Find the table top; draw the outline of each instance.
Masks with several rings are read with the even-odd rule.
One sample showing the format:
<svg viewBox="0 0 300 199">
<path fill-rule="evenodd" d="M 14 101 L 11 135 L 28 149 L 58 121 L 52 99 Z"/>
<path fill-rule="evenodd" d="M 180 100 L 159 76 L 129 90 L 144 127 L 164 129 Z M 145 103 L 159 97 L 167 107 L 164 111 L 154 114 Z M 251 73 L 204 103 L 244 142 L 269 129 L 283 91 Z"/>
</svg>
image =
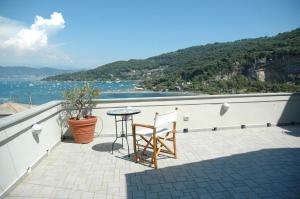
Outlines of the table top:
<svg viewBox="0 0 300 199">
<path fill-rule="evenodd" d="M 132 115 L 137 114 L 141 112 L 139 109 L 114 109 L 116 110 L 111 110 L 107 112 L 107 115 L 117 116 Z"/>
</svg>

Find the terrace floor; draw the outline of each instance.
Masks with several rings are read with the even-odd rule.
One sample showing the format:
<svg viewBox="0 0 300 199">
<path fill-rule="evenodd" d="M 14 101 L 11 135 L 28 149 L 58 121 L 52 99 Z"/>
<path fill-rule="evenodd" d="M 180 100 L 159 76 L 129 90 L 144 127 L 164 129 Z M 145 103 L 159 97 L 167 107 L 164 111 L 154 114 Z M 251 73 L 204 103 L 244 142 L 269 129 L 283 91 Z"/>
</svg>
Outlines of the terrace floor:
<svg viewBox="0 0 300 199">
<path fill-rule="evenodd" d="M 118 149 L 112 156 L 110 152 L 112 137 L 98 137 L 92 143 L 84 145 L 76 144 L 67 141 L 60 144 L 45 158 L 10 192 L 6 198 L 120 198 L 214 198 L 300 198 L 300 130 L 299 126 L 282 128 L 272 127 L 242 129 L 183 133 L 177 133 L 178 159 L 164 158 L 158 161 L 159 169 L 155 170 L 144 165 L 138 164 L 127 158 L 127 150 L 121 148 L 120 144 L 115 145 Z M 133 138 L 129 137 L 131 146 Z"/>
</svg>

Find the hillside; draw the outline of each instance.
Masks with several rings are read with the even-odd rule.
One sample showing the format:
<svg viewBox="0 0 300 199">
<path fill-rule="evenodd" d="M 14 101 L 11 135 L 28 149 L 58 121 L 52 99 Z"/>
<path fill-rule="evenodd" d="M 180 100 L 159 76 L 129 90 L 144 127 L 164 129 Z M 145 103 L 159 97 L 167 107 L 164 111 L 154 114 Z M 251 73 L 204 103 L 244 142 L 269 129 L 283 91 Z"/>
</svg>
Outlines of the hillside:
<svg viewBox="0 0 300 199">
<path fill-rule="evenodd" d="M 65 70 L 53 68 L 46 67 L 40 68 L 36 68 L 21 66 L 0 66 L 0 79 L 39 79 L 44 78 L 50 76 L 58 75 L 64 73 L 70 73 L 75 71 L 69 70 Z"/>
<path fill-rule="evenodd" d="M 281 33 L 273 37 L 265 37 L 253 39 L 245 39 L 232 42 L 216 43 L 192 47 L 168 53 L 142 60 L 119 61 L 104 65 L 91 70 L 69 74 L 64 74 L 52 77 L 49 77 L 45 80 L 96 80 L 100 81 L 121 79 L 119 80 L 142 80 L 141 85 L 147 89 L 156 90 L 179 90 L 200 91 L 208 93 L 238 93 L 255 92 L 300 91 L 300 28 L 289 32 Z"/>
</svg>

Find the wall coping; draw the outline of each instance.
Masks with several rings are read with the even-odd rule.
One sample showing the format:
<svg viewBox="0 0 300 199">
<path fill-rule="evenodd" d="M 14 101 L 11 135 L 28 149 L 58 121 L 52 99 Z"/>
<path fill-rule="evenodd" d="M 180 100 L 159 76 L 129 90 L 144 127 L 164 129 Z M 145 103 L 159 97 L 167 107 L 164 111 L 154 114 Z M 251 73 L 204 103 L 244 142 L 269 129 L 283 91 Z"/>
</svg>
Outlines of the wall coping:
<svg viewBox="0 0 300 199">
<path fill-rule="evenodd" d="M 115 103 L 134 102 L 169 101 L 191 100 L 200 99 L 198 100 L 213 99 L 236 98 L 262 97 L 267 97 L 290 96 L 295 95 L 300 96 L 300 93 L 257 93 L 255 94 L 241 94 L 219 95 L 205 95 L 187 96 L 183 96 L 161 97 L 138 98 L 130 98 L 108 99 L 96 99 L 95 101 L 98 103 Z M 0 131 L 15 124 L 22 122 L 29 118 L 33 117 L 50 109 L 61 104 L 64 100 L 55 100 L 57 101 L 52 101 L 41 105 L 7 117 L 0 119 Z"/>
<path fill-rule="evenodd" d="M 239 94 L 219 95 L 205 95 L 185 96 L 181 96 L 163 97 L 159 97 L 139 98 L 129 98 L 109 99 L 96 99 L 95 101 L 99 103 L 114 103 L 133 102 L 142 102 L 161 101 L 169 101 L 188 100 L 193 100 L 197 99 L 201 100 L 210 99 L 215 99 L 234 98 L 239 98 L 258 97 L 269 97 L 290 96 L 295 95 L 300 96 L 300 93 L 256 93 L 254 94 Z"/>
<path fill-rule="evenodd" d="M 5 117 L 0 119 L 0 131 L 15 124 L 19 123 L 26 120 L 27 119 L 33 117 L 50 109 L 61 104 L 62 101 L 58 100 L 59 101 L 51 101 L 47 103 L 32 108 L 15 114 Z"/>
</svg>

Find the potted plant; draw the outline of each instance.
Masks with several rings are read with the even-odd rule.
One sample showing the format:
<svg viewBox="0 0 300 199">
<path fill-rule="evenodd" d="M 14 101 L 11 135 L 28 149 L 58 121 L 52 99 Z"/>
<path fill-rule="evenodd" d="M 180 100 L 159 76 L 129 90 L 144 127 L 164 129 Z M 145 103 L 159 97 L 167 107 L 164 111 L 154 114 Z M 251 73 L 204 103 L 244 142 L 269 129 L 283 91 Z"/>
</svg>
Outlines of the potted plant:
<svg viewBox="0 0 300 199">
<path fill-rule="evenodd" d="M 64 104 L 71 116 L 68 120 L 69 127 L 74 139 L 76 143 L 89 143 L 93 141 L 96 123 L 97 121 L 97 117 L 91 115 L 92 109 L 97 104 L 92 100 L 100 95 L 100 90 L 94 87 L 92 87 L 86 82 L 82 87 L 70 89 L 63 92 L 63 95 L 66 100 Z"/>
</svg>

